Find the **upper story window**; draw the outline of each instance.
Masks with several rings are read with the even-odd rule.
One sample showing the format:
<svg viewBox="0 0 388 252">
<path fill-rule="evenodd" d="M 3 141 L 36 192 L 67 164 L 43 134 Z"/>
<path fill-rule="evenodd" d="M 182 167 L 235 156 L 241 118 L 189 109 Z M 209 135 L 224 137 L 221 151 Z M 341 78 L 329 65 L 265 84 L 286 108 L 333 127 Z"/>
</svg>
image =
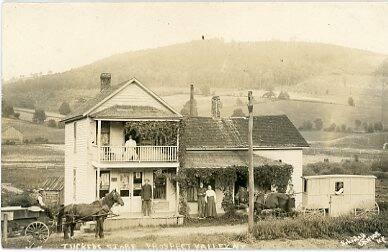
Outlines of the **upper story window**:
<svg viewBox="0 0 388 252">
<path fill-rule="evenodd" d="M 73 127 L 73 149 L 74 153 L 76 153 L 77 141 L 77 122 L 74 122 Z"/>
<path fill-rule="evenodd" d="M 105 146 L 109 145 L 110 141 L 110 122 L 108 121 L 101 121 L 101 146 Z M 98 143 L 98 123 L 96 123 L 96 139 L 97 139 L 96 143 Z"/>
</svg>

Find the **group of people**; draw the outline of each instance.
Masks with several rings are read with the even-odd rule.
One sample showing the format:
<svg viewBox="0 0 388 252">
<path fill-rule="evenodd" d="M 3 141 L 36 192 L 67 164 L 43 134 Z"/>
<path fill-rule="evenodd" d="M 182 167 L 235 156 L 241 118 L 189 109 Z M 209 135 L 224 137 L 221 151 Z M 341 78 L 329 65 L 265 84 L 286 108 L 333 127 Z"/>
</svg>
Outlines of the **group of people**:
<svg viewBox="0 0 388 252">
<path fill-rule="evenodd" d="M 216 204 L 216 194 L 215 192 L 210 185 L 205 189 L 203 184 L 201 181 L 199 187 L 197 191 L 198 209 L 198 218 L 200 219 L 217 217 Z"/>
</svg>

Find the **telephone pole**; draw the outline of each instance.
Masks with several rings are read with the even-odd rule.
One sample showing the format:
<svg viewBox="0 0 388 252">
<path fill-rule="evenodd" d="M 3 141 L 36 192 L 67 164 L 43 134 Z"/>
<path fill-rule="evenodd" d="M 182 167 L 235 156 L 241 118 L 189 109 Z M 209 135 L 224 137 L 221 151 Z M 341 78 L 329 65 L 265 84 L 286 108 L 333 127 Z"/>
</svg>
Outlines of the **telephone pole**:
<svg viewBox="0 0 388 252">
<path fill-rule="evenodd" d="M 248 186 L 249 202 L 248 225 L 248 230 L 250 233 L 253 232 L 254 218 L 254 179 L 253 158 L 253 142 L 252 138 L 253 126 L 253 100 L 252 91 L 248 91 L 248 110 L 249 114 L 248 131 L 248 143 L 249 147 L 248 154 L 249 164 L 248 168 L 249 180 Z"/>
</svg>

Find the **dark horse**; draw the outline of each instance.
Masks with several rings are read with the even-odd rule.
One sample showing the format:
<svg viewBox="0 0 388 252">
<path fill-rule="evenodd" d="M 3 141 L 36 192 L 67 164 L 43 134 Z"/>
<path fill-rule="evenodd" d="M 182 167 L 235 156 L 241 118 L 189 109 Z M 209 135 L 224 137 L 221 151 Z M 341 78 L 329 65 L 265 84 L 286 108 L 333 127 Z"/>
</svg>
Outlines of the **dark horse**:
<svg viewBox="0 0 388 252">
<path fill-rule="evenodd" d="M 58 225 L 62 225 L 62 218 L 65 217 L 65 223 L 63 228 L 64 234 L 64 239 L 68 239 L 68 229 L 70 226 L 70 233 L 71 239 L 74 235 L 74 229 L 77 222 L 96 221 L 96 232 L 95 237 L 104 238 L 103 229 L 103 224 L 106 217 L 109 213 L 112 206 L 116 203 L 120 204 L 123 207 L 124 203 L 117 191 L 113 190 L 101 199 L 94 202 L 90 204 L 71 204 L 64 207 L 59 211 L 58 216 Z"/>
<path fill-rule="evenodd" d="M 274 192 L 276 193 L 263 194 L 265 193 L 258 193 L 255 198 L 255 202 L 254 207 L 255 207 L 255 211 L 259 213 L 263 210 L 266 209 L 280 209 L 288 213 L 292 211 L 292 208 L 296 207 L 295 206 L 295 204 L 292 198 L 286 194 L 282 193 L 278 193 Z"/>
</svg>

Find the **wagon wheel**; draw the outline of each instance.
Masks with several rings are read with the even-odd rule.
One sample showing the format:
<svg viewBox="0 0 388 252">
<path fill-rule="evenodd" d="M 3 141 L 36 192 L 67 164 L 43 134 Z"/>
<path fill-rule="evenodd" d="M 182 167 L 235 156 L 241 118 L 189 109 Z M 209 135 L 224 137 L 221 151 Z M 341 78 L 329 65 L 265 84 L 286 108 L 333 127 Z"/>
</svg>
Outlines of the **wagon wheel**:
<svg viewBox="0 0 388 252">
<path fill-rule="evenodd" d="M 50 234 L 50 232 L 49 228 L 45 223 L 38 221 L 30 223 L 26 228 L 25 231 L 25 235 L 32 246 L 36 246 L 37 244 L 45 242 L 48 238 Z"/>
</svg>

